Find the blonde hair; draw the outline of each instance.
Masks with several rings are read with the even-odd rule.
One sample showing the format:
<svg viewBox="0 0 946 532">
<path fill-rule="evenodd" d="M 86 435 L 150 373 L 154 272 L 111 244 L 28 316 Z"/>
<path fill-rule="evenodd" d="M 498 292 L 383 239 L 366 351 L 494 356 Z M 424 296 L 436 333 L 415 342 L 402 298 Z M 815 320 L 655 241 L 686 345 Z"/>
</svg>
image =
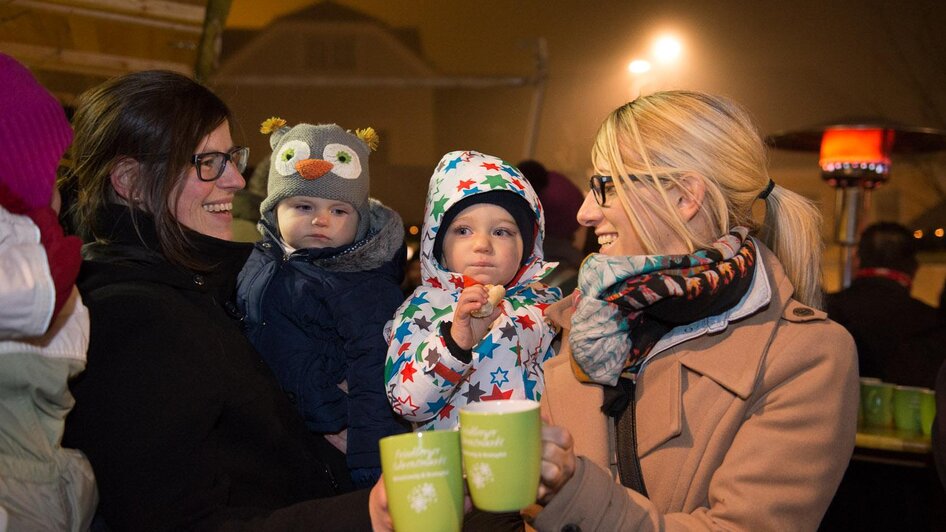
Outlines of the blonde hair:
<svg viewBox="0 0 946 532">
<path fill-rule="evenodd" d="M 805 197 L 776 185 L 765 199 L 765 216 L 761 226 L 752 218 L 752 205 L 769 183 L 765 145 L 746 111 L 728 99 L 692 91 L 666 91 L 640 97 L 613 111 L 600 126 L 592 150 L 592 161 L 596 171 L 621 177 L 626 184 L 633 174 L 658 200 L 646 200 L 635 187 L 615 186 L 618 200 L 648 253 L 659 254 L 657 240 L 647 227 L 659 221 L 684 243 L 690 252 L 709 247 L 712 242 L 736 226 L 745 226 L 775 253 L 796 290 L 794 297 L 805 304 L 820 308 L 822 296 L 820 279 L 822 248 L 820 211 Z M 685 182 L 690 179 L 701 179 L 706 186 L 700 212 L 711 229 L 710 234 L 698 234 L 673 205 L 667 191 L 675 186 L 686 195 L 692 194 Z"/>
</svg>

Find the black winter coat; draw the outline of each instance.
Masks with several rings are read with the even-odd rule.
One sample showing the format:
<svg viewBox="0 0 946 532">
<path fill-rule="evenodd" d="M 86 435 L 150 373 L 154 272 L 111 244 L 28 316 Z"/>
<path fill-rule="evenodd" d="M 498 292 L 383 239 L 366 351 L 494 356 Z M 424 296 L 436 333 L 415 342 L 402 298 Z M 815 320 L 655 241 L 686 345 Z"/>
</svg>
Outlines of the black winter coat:
<svg viewBox="0 0 946 532">
<path fill-rule="evenodd" d="M 860 376 L 877 378 L 897 384 L 932 388 L 940 365 L 946 357 L 943 346 L 946 341 L 946 324 L 935 308 L 911 297 L 909 289 L 890 279 L 879 277 L 855 278 L 848 289 L 826 296 L 826 310 L 830 318 L 845 327 L 853 336 L 857 346 Z"/>
<path fill-rule="evenodd" d="M 146 214 L 138 214 L 144 242 L 138 237 L 124 208 L 113 206 L 109 208 L 112 242 L 86 245 L 79 287 L 92 319 L 88 367 L 71 388 L 77 403 L 67 422 L 64 444 L 85 451 L 93 466 L 101 495 L 99 512 L 112 530 L 210 530 L 370 529 L 366 491 L 339 495 L 351 488 L 342 455 L 321 438 L 312 437 L 280 389 L 273 376 L 240 330 L 237 310 L 231 300 L 237 275 L 251 247 L 193 234 L 199 257 L 217 264 L 210 273 L 197 273 L 172 265 L 158 253 L 154 228 Z"/>
<path fill-rule="evenodd" d="M 369 235 L 347 248 L 303 249 L 286 254 L 276 234 L 273 217 L 265 217 L 261 223 L 265 237 L 256 245 L 239 278 L 237 299 L 240 310 L 245 313 L 247 336 L 273 371 L 286 394 L 299 410 L 311 431 L 318 433 L 336 433 L 347 427 L 347 462 L 350 469 L 380 467 L 378 440 L 385 436 L 406 432 L 409 427 L 399 422 L 389 404 L 385 390 L 384 367 L 388 346 L 382 330 L 404 298 L 400 286 L 404 273 L 405 253 L 402 222 L 398 214 L 375 200 L 369 200 Z M 339 386 L 345 381 L 347 392 Z"/>
</svg>

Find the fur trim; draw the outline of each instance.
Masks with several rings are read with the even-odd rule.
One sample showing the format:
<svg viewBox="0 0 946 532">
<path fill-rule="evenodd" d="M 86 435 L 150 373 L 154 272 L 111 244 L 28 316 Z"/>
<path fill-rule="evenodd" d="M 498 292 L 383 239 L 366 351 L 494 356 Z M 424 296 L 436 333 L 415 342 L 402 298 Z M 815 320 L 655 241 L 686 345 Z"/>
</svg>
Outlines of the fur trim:
<svg viewBox="0 0 946 532">
<path fill-rule="evenodd" d="M 347 272 L 369 270 L 376 268 L 391 260 L 403 244 L 405 234 L 402 220 L 399 214 L 373 198 L 369 198 L 369 215 L 370 219 L 368 235 L 360 241 L 353 244 L 351 248 L 337 255 L 322 259 L 316 259 L 312 263 L 321 268 L 331 271 Z"/>
</svg>

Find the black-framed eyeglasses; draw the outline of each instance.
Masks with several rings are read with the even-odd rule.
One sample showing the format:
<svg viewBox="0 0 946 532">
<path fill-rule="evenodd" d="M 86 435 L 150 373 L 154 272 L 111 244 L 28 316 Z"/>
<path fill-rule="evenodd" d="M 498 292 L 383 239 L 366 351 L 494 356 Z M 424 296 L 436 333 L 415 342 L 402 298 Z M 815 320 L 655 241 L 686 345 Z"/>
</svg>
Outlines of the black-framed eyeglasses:
<svg viewBox="0 0 946 532">
<path fill-rule="evenodd" d="M 236 146 L 227 152 L 208 152 L 195 154 L 192 159 L 192 163 L 196 168 L 198 178 L 202 181 L 209 182 L 214 181 L 222 176 L 226 168 L 227 163 L 232 161 L 239 173 L 245 172 L 249 155 L 249 147 Z"/>
<path fill-rule="evenodd" d="M 603 207 L 607 207 L 607 198 L 614 195 L 614 184 L 615 178 L 611 176 L 594 174 L 590 177 L 590 188 L 599 206 Z M 628 178 L 633 181 L 640 181 L 636 175 L 629 174 Z"/>
</svg>

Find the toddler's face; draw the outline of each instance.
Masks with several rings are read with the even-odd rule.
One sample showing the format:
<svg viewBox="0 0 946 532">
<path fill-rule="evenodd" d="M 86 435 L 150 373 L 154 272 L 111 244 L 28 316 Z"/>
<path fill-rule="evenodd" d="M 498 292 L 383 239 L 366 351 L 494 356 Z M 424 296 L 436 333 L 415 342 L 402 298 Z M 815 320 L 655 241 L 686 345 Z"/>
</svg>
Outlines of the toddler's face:
<svg viewBox="0 0 946 532">
<path fill-rule="evenodd" d="M 293 196 L 280 201 L 276 209 L 277 220 L 281 236 L 288 245 L 296 249 L 315 248 L 331 248 L 344 246 L 352 243 L 356 235 L 359 217 L 358 213 L 352 205 L 341 201 L 315 197 L 301 196 Z"/>
<path fill-rule="evenodd" d="M 444 265 L 448 270 L 466 275 L 483 284 L 507 284 L 519 270 L 523 254 L 523 242 L 516 223 L 511 214 L 503 208 L 493 204 L 481 203 L 468 207 L 460 212 L 448 227 L 443 241 L 444 257 Z"/>
</svg>

